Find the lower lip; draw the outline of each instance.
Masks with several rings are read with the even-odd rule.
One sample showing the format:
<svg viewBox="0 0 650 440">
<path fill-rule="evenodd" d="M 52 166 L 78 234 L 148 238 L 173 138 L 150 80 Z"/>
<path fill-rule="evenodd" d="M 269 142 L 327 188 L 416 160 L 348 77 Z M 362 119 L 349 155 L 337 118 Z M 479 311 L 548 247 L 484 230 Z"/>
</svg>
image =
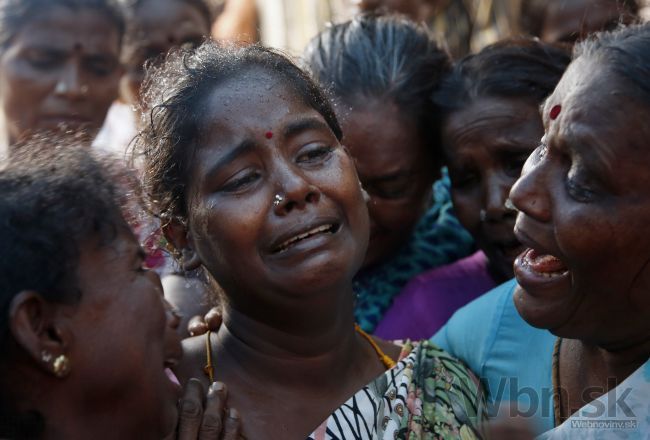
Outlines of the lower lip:
<svg viewBox="0 0 650 440">
<path fill-rule="evenodd" d="M 570 271 L 566 270 L 557 272 L 540 272 L 535 270 L 531 264 L 531 254 L 533 250 L 529 248 L 525 250 L 516 258 L 513 266 L 516 279 L 520 285 L 530 293 L 535 292 L 534 287 L 545 288 L 554 287 L 560 284 L 570 282 Z"/>
</svg>

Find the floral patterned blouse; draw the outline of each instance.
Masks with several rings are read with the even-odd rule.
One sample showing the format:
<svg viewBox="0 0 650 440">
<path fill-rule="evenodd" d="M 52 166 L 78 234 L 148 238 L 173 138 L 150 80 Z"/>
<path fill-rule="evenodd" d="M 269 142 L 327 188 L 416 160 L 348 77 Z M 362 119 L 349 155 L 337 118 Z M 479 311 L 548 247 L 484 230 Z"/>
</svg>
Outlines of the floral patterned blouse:
<svg viewBox="0 0 650 440">
<path fill-rule="evenodd" d="M 480 384 L 464 365 L 428 341 L 417 344 L 406 343 L 397 365 L 360 390 L 340 407 L 309 436 L 307 440 L 392 440 L 457 439 L 470 440 L 483 438 L 481 426 L 486 419 L 486 409 Z"/>
</svg>

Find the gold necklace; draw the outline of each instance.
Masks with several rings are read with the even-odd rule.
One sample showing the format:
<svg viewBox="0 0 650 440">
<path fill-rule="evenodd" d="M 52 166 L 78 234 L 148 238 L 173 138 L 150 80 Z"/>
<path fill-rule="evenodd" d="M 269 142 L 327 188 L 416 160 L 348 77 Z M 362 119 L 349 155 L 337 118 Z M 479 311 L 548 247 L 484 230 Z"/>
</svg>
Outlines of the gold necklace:
<svg viewBox="0 0 650 440">
<path fill-rule="evenodd" d="M 386 355 L 372 338 L 372 337 L 360 328 L 358 324 L 355 323 L 354 327 L 356 332 L 368 341 L 387 370 L 396 366 L 396 362 Z M 208 331 L 206 335 L 206 343 L 205 341 L 207 363 L 204 368 L 205 374 L 209 377 L 210 383 L 214 383 L 214 368 L 211 343 L 211 331 Z"/>
<path fill-rule="evenodd" d="M 368 341 L 375 351 L 380 360 L 384 365 L 387 370 L 395 367 L 396 363 L 390 357 L 385 354 L 372 338 L 372 337 L 360 328 L 358 324 L 355 323 L 355 331 Z"/>
</svg>

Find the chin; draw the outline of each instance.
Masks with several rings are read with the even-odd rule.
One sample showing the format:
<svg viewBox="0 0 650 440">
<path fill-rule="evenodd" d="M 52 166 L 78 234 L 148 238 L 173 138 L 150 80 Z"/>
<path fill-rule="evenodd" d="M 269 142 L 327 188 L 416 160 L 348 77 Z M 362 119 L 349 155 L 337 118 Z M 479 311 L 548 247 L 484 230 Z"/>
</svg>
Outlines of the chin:
<svg viewBox="0 0 650 440">
<path fill-rule="evenodd" d="M 522 286 L 517 286 L 513 298 L 516 308 L 520 316 L 531 326 L 542 329 L 550 330 L 559 328 L 568 320 L 567 311 L 571 309 L 566 302 L 558 299 L 553 300 L 545 298 L 541 298 L 531 295 Z"/>
</svg>

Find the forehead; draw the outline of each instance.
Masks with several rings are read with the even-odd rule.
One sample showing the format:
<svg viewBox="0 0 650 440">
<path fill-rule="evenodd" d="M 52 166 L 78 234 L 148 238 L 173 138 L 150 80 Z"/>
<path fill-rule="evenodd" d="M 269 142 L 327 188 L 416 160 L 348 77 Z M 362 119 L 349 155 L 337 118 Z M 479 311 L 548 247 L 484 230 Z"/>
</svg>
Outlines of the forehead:
<svg viewBox="0 0 650 440">
<path fill-rule="evenodd" d="M 648 107 L 639 103 L 633 93 L 625 87 L 623 80 L 613 73 L 605 63 L 593 58 L 581 57 L 572 63 L 555 90 L 543 107 L 543 117 L 546 128 L 548 143 L 566 147 L 586 157 L 598 158 L 606 167 L 610 168 L 622 160 L 648 158 L 650 151 L 645 142 L 648 136 L 647 120 L 650 115 Z M 561 111 L 556 120 L 551 120 L 549 113 L 555 105 L 561 105 Z"/>
<path fill-rule="evenodd" d="M 386 101 L 372 100 L 361 105 L 355 105 L 342 118 L 343 142 L 355 159 L 359 170 L 366 178 L 376 174 L 390 174 L 391 170 L 398 171 L 405 167 L 412 168 L 417 161 L 422 159 L 427 147 L 421 138 L 420 131 L 414 118 L 405 117 L 396 104 Z"/>
<path fill-rule="evenodd" d="M 474 101 L 464 108 L 451 114 L 444 125 L 444 134 L 448 141 L 461 144 L 465 141 L 489 141 L 489 136 L 497 136 L 506 135 L 510 132 L 519 132 L 518 128 L 526 127 L 537 128 L 542 131 L 541 120 L 538 107 L 531 102 L 520 98 L 503 98 L 483 97 Z"/>
<path fill-rule="evenodd" d="M 203 105 L 203 119 L 200 125 L 202 133 L 202 138 L 213 138 L 216 132 L 222 139 L 227 134 L 235 136 L 241 136 L 248 132 L 258 136 L 260 130 L 269 130 L 276 129 L 286 123 L 291 117 L 307 114 L 322 118 L 322 116 L 299 96 L 298 92 L 288 84 L 288 79 L 261 69 L 256 69 L 242 71 L 225 80 L 208 92 Z"/>
<path fill-rule="evenodd" d="M 14 45 L 34 46 L 43 45 L 62 47 L 78 46 L 83 49 L 94 50 L 108 50 L 115 51 L 119 49 L 120 36 L 118 28 L 111 18 L 105 15 L 99 10 L 88 8 L 81 8 L 77 10 L 57 5 L 48 8 L 28 20 L 19 30 L 13 40 Z"/>
</svg>

